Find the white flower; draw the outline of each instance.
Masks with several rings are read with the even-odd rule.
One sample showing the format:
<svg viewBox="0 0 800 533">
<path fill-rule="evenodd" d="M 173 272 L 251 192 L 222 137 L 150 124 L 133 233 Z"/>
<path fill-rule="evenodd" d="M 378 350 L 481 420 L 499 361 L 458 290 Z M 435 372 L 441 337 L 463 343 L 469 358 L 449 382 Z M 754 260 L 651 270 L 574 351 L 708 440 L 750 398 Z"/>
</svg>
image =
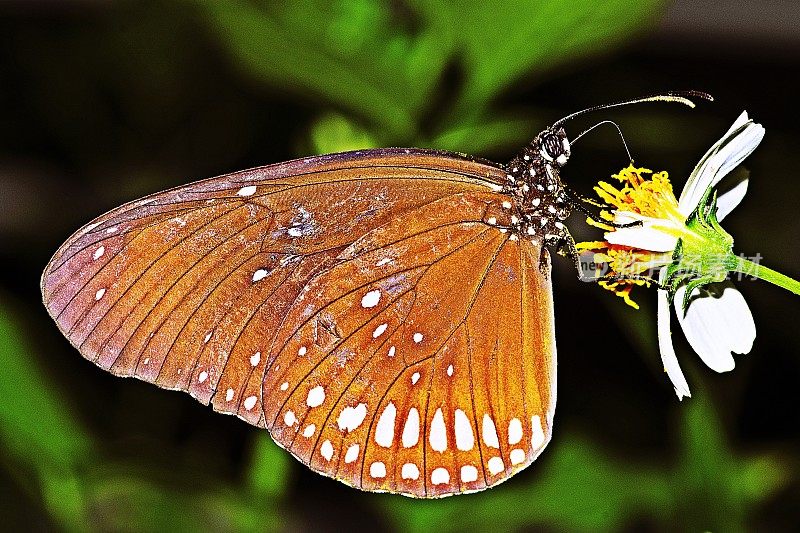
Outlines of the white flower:
<svg viewBox="0 0 800 533">
<path fill-rule="evenodd" d="M 725 281 L 694 289 L 684 316 L 683 305 L 686 288 L 685 284 L 678 288 L 673 301 L 678 320 L 689 343 L 707 366 L 718 372 L 730 371 L 735 367 L 732 353 L 743 354 L 751 350 L 756 334 L 752 315 L 741 293 L 734 288 L 731 282 Z M 708 189 L 714 187 L 758 146 L 764 135 L 764 128 L 748 118 L 747 113 L 743 112 L 728 131 L 702 158 L 688 179 L 678 201 L 678 211 L 686 218 L 695 210 Z M 672 382 L 679 399 L 690 395 L 689 388 L 678 362 L 671 339 L 669 295 L 666 290 L 658 289 L 658 315 L 657 320 L 659 345 L 664 368 Z M 738 205 L 746 193 L 748 180 L 744 179 L 723 192 L 718 192 L 716 217 L 719 222 Z M 659 280 L 663 285 L 667 269 L 661 269 Z M 637 242 L 637 246 L 649 250 L 648 243 Z M 655 242 L 661 248 L 663 243 Z"/>
</svg>

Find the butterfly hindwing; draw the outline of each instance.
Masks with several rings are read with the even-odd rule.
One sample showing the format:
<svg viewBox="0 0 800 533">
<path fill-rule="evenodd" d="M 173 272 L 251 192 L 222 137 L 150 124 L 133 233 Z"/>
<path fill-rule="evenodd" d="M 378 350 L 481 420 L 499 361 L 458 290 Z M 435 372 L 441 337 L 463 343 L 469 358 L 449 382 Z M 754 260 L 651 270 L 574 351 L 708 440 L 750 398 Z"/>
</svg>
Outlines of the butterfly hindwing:
<svg viewBox="0 0 800 533">
<path fill-rule="evenodd" d="M 483 222 L 497 199 L 491 196 L 455 195 L 414 211 L 365 236 L 341 255 L 342 262 L 311 280 L 281 325 L 264 382 L 265 417 L 274 439 L 314 469 L 363 489 L 397 492 L 419 497 L 434 497 L 481 489 L 499 482 L 530 463 L 549 441 L 555 397 L 555 360 L 549 276 L 540 269 L 541 248 L 512 238 L 495 226 Z M 375 248 L 376 241 L 390 244 Z"/>
</svg>

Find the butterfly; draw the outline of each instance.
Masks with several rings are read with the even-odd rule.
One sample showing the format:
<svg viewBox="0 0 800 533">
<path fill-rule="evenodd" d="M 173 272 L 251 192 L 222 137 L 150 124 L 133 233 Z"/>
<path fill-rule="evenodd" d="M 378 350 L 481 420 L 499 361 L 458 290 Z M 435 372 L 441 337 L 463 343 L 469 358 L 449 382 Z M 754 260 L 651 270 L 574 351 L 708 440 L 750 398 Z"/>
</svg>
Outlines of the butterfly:
<svg viewBox="0 0 800 533">
<path fill-rule="evenodd" d="M 202 403 L 268 430 L 275 441 L 311 469 L 363 490 L 432 498 L 480 490 L 499 484 L 534 461 L 551 440 L 556 399 L 556 357 L 549 249 L 572 241 L 563 223 L 572 207 L 559 173 L 572 152 L 562 123 L 592 108 L 568 116 L 547 128 L 506 165 L 441 151 L 414 149 L 374 149 L 305 158 L 224 175 L 157 193 L 114 209 L 80 229 L 61 246 L 47 266 L 40 282 L 44 303 L 62 333 L 85 358 L 115 375 L 136 377 L 164 388 L 186 391 Z M 693 104 L 681 94 L 672 93 L 598 107 L 662 100 Z"/>
</svg>

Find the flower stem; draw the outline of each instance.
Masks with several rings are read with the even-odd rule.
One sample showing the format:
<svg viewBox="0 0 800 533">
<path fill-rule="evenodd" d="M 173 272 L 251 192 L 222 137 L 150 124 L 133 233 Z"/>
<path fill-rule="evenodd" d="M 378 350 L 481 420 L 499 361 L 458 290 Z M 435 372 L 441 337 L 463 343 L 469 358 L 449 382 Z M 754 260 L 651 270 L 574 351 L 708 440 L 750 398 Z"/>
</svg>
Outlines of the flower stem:
<svg viewBox="0 0 800 533">
<path fill-rule="evenodd" d="M 766 281 L 792 292 L 800 296 L 800 282 L 762 265 L 739 256 L 730 255 L 726 261 L 726 265 L 730 271 L 736 272 Z"/>
</svg>

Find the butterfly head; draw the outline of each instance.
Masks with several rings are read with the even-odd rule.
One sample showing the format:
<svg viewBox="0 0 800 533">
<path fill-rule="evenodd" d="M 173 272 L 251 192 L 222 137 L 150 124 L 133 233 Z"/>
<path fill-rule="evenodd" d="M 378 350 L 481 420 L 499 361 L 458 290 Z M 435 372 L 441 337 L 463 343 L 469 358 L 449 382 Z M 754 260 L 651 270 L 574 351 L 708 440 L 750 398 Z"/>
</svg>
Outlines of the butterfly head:
<svg viewBox="0 0 800 533">
<path fill-rule="evenodd" d="M 554 163 L 560 167 L 566 164 L 571 154 L 569 141 L 563 127 L 556 130 L 552 128 L 548 128 L 539 135 L 534 142 L 540 156 L 549 163 Z"/>
</svg>

